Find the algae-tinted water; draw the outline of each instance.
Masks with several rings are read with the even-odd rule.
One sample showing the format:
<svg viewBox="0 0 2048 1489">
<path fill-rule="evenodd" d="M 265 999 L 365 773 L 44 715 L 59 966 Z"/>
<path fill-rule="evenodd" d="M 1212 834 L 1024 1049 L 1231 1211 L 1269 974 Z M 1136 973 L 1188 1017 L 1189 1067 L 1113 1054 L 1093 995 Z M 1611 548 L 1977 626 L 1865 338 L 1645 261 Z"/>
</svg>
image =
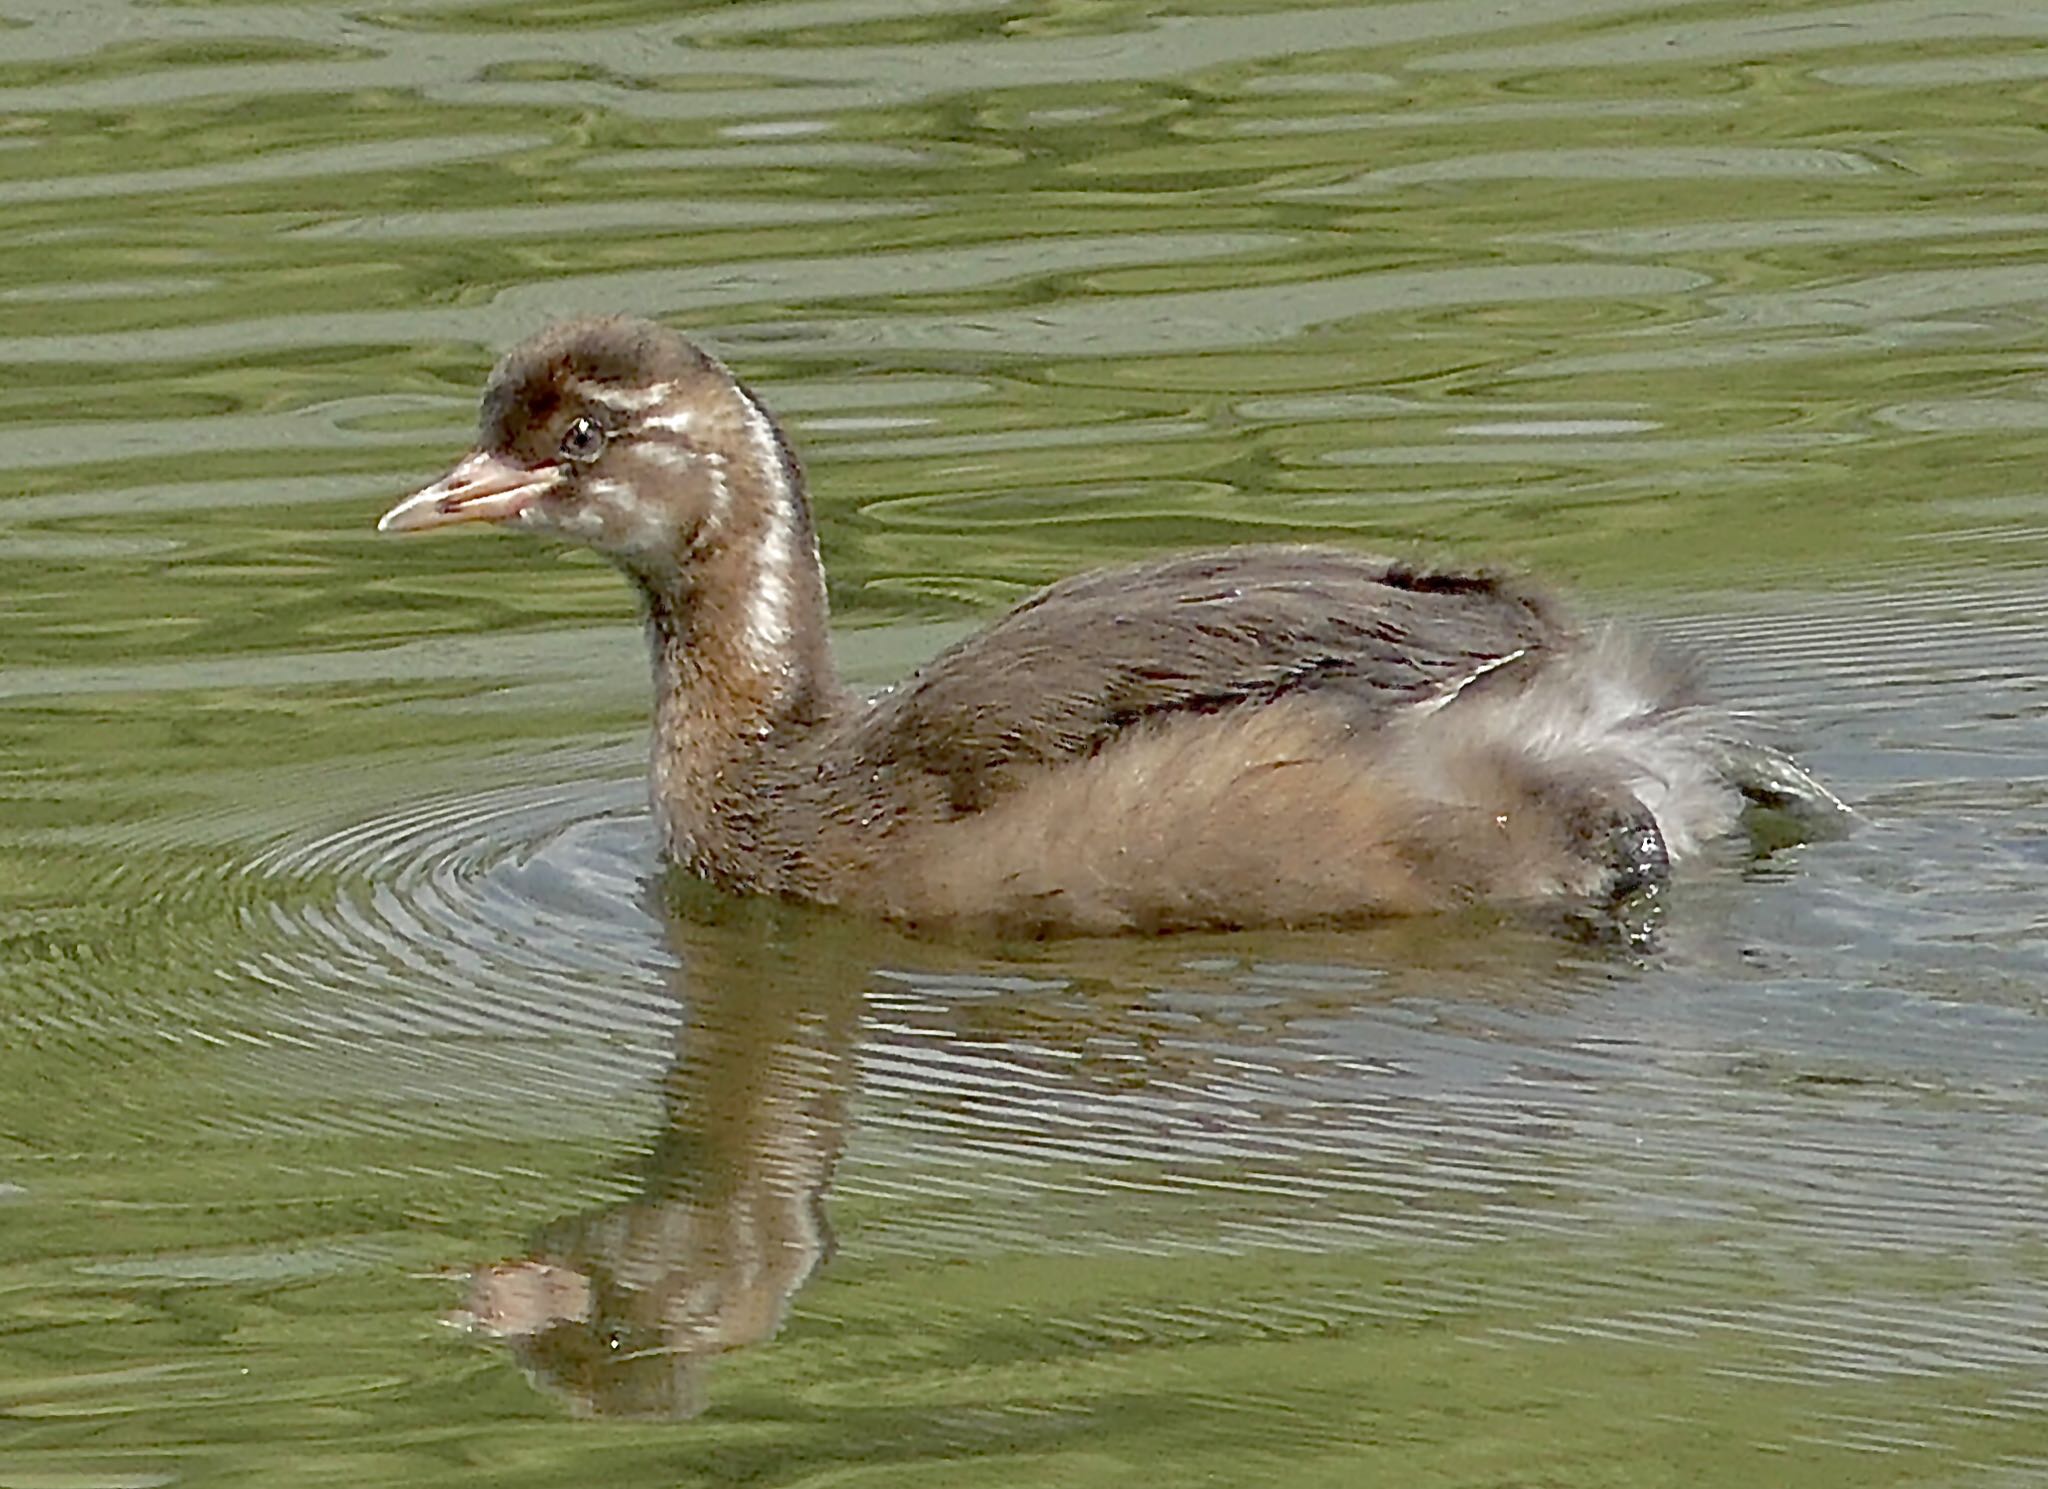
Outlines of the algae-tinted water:
<svg viewBox="0 0 2048 1489">
<path fill-rule="evenodd" d="M 1194 5 L 919 3 L 280 6 L 0 3 L 0 1486 L 511 1484 L 2031 1485 L 2048 1475 L 2048 915 L 2044 690 L 2048 14 L 2027 3 Z M 459 450 L 494 353 L 560 313 L 652 313 L 701 334 L 784 413 L 809 465 L 848 669 L 879 685 L 1032 584 L 1104 559 L 1259 537 L 1425 548 L 1529 566 L 1704 653 L 1721 692 L 1773 719 L 1864 816 L 1857 834 L 1687 883 L 1654 950 L 1621 957 L 1477 917 L 1361 933 L 1047 946 L 922 945 L 833 919 L 711 903 L 658 884 L 639 782 L 646 679 L 625 589 L 597 562 L 515 540 L 380 541 L 375 514 Z"/>
</svg>

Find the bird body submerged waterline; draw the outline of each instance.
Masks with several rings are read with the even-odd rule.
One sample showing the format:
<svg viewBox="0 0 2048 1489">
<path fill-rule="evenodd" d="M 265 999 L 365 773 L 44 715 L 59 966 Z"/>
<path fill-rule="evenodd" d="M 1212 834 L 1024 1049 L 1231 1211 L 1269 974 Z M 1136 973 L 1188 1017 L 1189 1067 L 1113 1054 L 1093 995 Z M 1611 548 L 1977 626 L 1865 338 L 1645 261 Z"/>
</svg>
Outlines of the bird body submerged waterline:
<svg viewBox="0 0 2048 1489">
<path fill-rule="evenodd" d="M 637 586 L 645 609 L 655 680 L 652 798 L 670 857 L 720 888 L 845 906 L 916 927 L 980 927 L 1041 934 L 1320 924 L 1474 904 L 1609 903 L 1659 885 L 1671 866 L 1736 826 L 1746 797 L 1840 810 L 1826 790 L 1783 756 L 1748 742 L 1658 655 L 1610 630 L 1583 630 L 1519 580 L 1305 546 L 1242 547 L 1081 574 L 1042 591 L 874 701 L 841 686 L 829 652 L 825 583 L 799 465 L 770 415 L 724 366 L 674 333 L 644 320 L 566 322 L 519 346 L 498 363 L 484 396 L 479 445 L 445 477 L 394 506 L 379 527 L 396 532 L 484 520 L 585 543 L 611 558 Z"/>
</svg>

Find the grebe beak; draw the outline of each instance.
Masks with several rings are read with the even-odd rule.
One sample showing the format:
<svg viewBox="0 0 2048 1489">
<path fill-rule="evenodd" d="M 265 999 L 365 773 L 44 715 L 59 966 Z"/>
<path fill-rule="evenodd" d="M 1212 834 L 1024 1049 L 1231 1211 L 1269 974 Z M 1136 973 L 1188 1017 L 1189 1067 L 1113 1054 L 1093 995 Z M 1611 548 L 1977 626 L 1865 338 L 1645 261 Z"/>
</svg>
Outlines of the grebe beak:
<svg viewBox="0 0 2048 1489">
<path fill-rule="evenodd" d="M 479 451 L 469 454 L 439 480 L 403 498 L 379 519 L 378 531 L 404 533 L 469 522 L 484 521 L 502 522 L 514 520 L 561 484 L 561 470 L 553 464 L 527 469 L 489 452 Z"/>
</svg>

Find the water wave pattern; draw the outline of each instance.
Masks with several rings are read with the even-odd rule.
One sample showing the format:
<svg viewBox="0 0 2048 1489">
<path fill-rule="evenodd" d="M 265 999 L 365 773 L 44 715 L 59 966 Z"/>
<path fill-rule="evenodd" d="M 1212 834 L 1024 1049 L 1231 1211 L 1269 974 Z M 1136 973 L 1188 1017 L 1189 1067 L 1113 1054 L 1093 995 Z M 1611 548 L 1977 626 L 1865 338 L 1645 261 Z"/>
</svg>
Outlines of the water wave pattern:
<svg viewBox="0 0 2048 1489">
<path fill-rule="evenodd" d="M 2043 1314 L 2042 600 L 2048 402 L 2039 0 L 1266 4 L 1032 6 L 975 0 L 795 0 L 695 9 L 395 0 L 370 9 L 0 0 L 0 1085 L 0 1219 L 15 1322 L 0 1326 L 0 1411 L 30 1426 L 0 1453 L 0 1483 L 276 1482 L 315 1465 L 351 1482 L 764 1481 L 863 1474 L 966 1484 L 1192 1478 L 1495 1483 L 1596 1473 L 1715 1482 L 2037 1484 L 2048 1470 Z M 1532 567 L 1713 657 L 1720 690 L 1774 721 L 1863 814 L 1855 835 L 1687 883 L 1654 955 L 1617 962 L 1502 924 L 1388 927 L 1353 935 L 1001 950 L 662 920 L 640 783 L 645 671 L 614 574 L 508 540 L 398 546 L 369 531 L 376 512 L 463 446 L 490 358 L 545 319 L 615 309 L 656 315 L 705 337 L 783 414 L 811 472 L 836 606 L 872 680 L 896 676 L 952 629 L 1088 562 L 1255 537 L 1429 549 Z M 643 1207 L 704 1138 L 677 1109 L 749 1110 L 701 1053 L 744 1044 L 746 976 L 798 1028 L 835 1031 L 761 1068 L 850 1089 L 791 1162 L 840 1236 L 776 1343 L 719 1364 L 743 1408 L 695 1437 L 565 1430 L 433 1328 L 455 1267 L 518 1251 L 563 1214 Z"/>
<path fill-rule="evenodd" d="M 2 239 L 27 250 L 85 235 L 75 254 L 20 253 L 0 289 L 11 310 L 0 351 L 23 374 L 16 415 L 0 422 L 0 464 L 28 497 L 0 508 L 15 553 L 121 552 L 99 520 L 111 489 L 196 512 L 237 507 L 236 481 L 372 505 L 379 485 L 338 476 L 423 463 L 430 433 L 461 438 L 471 378 L 492 352 L 550 317 L 631 308 L 705 329 L 782 403 L 805 406 L 854 371 L 914 376 L 971 364 L 985 389 L 935 412 L 910 388 L 885 428 L 850 428 L 827 393 L 808 446 L 841 483 L 826 530 L 872 510 L 857 592 L 885 604 L 915 593 L 937 550 L 890 525 L 886 497 L 921 496 L 926 531 L 996 498 L 1019 527 L 1054 503 L 1097 524 L 1391 528 L 1373 515 L 1423 487 L 1441 514 L 1425 535 L 1499 545 L 1549 486 L 1598 466 L 1619 494 L 1761 484 L 1780 506 L 1832 456 L 1842 491 L 1885 490 L 1906 474 L 1869 415 L 1916 433 L 2041 432 L 2040 402 L 2001 373 L 2038 334 L 2048 295 L 1993 95 L 1865 74 L 1872 49 L 1940 45 L 1989 65 L 2042 32 L 2024 0 L 1948 12 L 1883 2 L 1802 8 L 1798 24 L 1720 13 L 1681 18 L 1631 0 L 1230 8 L 1187 17 L 1111 12 L 1090 25 L 1032 21 L 977 4 L 756 5 L 686 16 L 632 4 L 584 26 L 498 6 L 393 5 L 362 15 L 100 3 L 84 11 L 17 0 L 0 84 Z M 1414 390 L 1399 438 L 1375 421 L 1259 417 L 1258 394 L 1336 382 Z M 1873 363 L 1898 351 L 1949 361 L 1960 396 L 1930 402 L 1883 399 Z M 1750 564 L 1842 562 L 1818 520 L 1798 518 Z M 1143 441 L 1152 499 L 1120 500 L 1116 453 Z M 1656 184 L 1737 191 L 1740 203 L 1699 220 Z M 1722 411 L 1712 436 L 1655 434 L 1705 395 Z M 1493 432 L 1531 419 L 1581 434 L 1540 449 Z M 1783 129 L 1795 105 L 1888 127 Z M 1790 93 L 1790 103 L 1723 79 L 1733 56 Z M 1938 500 L 1982 498 L 1991 483 L 1962 469 Z M 1414 226 L 1384 247 L 1372 228 L 1383 210 Z M 254 478 L 288 450 L 307 479 Z M 101 121 L 121 109 L 136 123 L 117 151 Z M 1513 466 L 1522 481 L 1475 480 L 1470 465 Z M 1729 138 L 1697 139 L 1703 114 Z M 1924 111 L 1918 147 L 1898 137 Z"/>
</svg>

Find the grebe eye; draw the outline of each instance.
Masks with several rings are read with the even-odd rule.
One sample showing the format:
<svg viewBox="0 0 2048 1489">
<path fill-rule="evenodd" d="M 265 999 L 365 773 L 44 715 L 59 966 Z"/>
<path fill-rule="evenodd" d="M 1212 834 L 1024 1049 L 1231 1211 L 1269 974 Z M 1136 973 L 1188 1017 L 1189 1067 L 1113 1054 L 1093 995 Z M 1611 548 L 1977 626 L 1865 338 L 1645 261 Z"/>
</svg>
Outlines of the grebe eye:
<svg viewBox="0 0 2048 1489">
<path fill-rule="evenodd" d="M 597 421 L 587 416 L 579 416 L 571 422 L 565 431 L 560 446 L 560 452 L 563 458 L 576 463 L 585 464 L 592 462 L 603 452 L 606 442 L 606 431 Z"/>
</svg>

